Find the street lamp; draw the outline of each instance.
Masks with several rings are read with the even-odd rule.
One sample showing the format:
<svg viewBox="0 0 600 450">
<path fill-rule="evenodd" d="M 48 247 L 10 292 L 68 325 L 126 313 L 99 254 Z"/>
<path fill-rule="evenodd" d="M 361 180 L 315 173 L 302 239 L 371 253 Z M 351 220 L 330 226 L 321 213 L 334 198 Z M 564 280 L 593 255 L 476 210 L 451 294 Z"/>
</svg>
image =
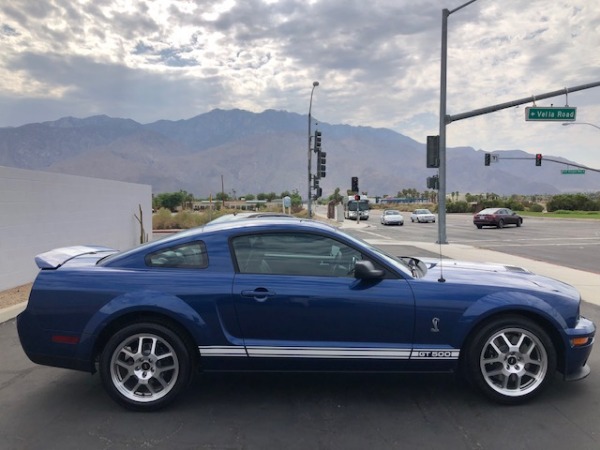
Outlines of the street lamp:
<svg viewBox="0 0 600 450">
<path fill-rule="evenodd" d="M 308 217 L 312 218 L 311 202 L 312 198 L 312 192 L 311 185 L 312 179 L 311 170 L 311 115 L 313 94 L 316 87 L 319 86 L 319 82 L 314 80 L 313 85 L 311 92 L 308 115 L 308 204 Z"/>
<path fill-rule="evenodd" d="M 447 123 L 446 106 L 447 63 L 447 39 L 448 17 L 453 13 L 475 2 L 477 0 L 471 0 L 466 3 L 452 10 L 443 9 L 442 14 L 442 32 L 441 55 L 440 97 L 439 138 L 439 174 L 438 205 L 438 244 L 447 244 L 446 231 L 446 127 Z"/>
<path fill-rule="evenodd" d="M 591 123 L 585 122 L 574 122 L 570 123 L 568 122 L 566 123 L 562 123 L 563 126 L 576 125 L 582 124 L 583 125 L 587 125 L 600 129 L 600 126 Z"/>
</svg>

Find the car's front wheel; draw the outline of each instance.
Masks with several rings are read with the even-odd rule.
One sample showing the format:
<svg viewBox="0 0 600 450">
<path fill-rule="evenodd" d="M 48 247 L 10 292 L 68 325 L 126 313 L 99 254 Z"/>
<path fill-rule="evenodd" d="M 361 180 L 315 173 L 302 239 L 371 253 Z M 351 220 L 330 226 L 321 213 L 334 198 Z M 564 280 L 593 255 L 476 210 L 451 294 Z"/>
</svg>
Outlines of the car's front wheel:
<svg viewBox="0 0 600 450">
<path fill-rule="evenodd" d="M 523 402 L 539 394 L 552 380 L 556 367 L 556 351 L 549 336 L 540 326 L 528 319 L 518 316 L 505 316 L 486 325 L 475 334 L 471 340 L 467 352 L 467 372 L 471 381 L 488 397 L 500 403 L 515 404 Z"/>
<path fill-rule="evenodd" d="M 112 398 L 122 405 L 130 409 L 147 411 L 160 409 L 172 401 L 190 381 L 192 370 L 191 358 L 184 342 L 173 330 L 162 325 L 150 322 L 129 325 L 120 330 L 109 339 L 100 357 L 99 370 L 104 387 Z"/>
</svg>

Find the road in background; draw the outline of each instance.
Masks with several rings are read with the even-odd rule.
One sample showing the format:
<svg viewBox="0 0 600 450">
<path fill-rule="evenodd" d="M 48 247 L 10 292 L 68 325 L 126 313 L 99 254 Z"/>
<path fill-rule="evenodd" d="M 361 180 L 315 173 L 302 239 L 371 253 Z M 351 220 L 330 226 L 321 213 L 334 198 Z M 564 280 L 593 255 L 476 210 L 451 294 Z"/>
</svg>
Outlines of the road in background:
<svg viewBox="0 0 600 450">
<path fill-rule="evenodd" d="M 600 221 L 581 219 L 557 219 L 524 217 L 523 227 L 488 228 L 478 229 L 472 224 L 472 214 L 448 214 L 447 219 L 447 236 L 449 244 L 462 244 L 492 250 L 536 260 L 600 274 Z M 360 236 L 366 238 L 380 237 L 406 242 L 437 242 L 437 223 L 410 223 L 410 213 L 402 213 L 405 220 L 405 226 L 385 226 L 380 224 L 380 210 L 372 210 L 370 220 L 361 222 L 369 227 L 351 230 Z"/>
</svg>

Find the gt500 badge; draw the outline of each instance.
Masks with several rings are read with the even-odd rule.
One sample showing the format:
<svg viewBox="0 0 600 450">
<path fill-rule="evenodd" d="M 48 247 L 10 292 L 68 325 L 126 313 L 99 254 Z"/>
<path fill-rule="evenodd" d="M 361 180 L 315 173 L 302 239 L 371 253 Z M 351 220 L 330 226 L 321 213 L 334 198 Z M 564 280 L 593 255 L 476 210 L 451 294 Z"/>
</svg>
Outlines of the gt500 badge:
<svg viewBox="0 0 600 450">
<path fill-rule="evenodd" d="M 458 359 L 461 350 L 454 349 L 448 350 L 435 350 L 413 350 L 411 355 L 411 359 L 445 359 L 443 360 L 452 359 Z"/>
</svg>

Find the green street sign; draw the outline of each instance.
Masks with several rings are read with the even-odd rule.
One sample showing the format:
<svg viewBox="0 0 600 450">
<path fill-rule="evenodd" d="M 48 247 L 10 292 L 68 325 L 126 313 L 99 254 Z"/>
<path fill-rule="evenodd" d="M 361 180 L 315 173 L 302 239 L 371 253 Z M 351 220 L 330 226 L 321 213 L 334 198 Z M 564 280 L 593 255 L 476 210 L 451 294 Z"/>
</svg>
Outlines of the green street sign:
<svg viewBox="0 0 600 450">
<path fill-rule="evenodd" d="M 561 170 L 561 173 L 564 174 L 585 174 L 585 169 L 570 169 L 566 170 Z"/>
<path fill-rule="evenodd" d="M 525 117 L 526 121 L 576 121 L 576 107 L 525 107 Z"/>
</svg>

